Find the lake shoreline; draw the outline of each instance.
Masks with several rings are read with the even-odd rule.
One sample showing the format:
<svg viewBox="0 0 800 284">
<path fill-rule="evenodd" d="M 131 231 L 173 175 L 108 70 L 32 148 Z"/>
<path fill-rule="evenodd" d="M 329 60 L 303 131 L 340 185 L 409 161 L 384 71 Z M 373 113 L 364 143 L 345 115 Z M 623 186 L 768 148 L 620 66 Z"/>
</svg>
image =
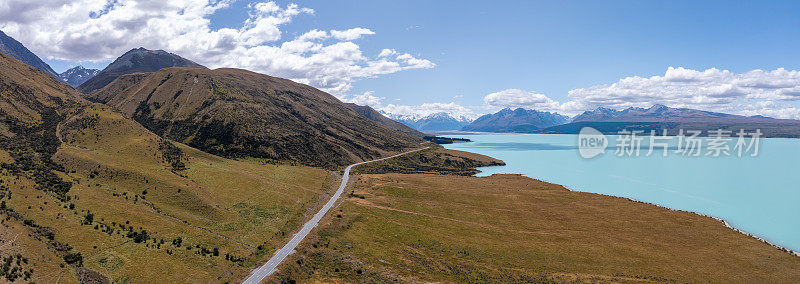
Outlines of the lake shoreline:
<svg viewBox="0 0 800 284">
<path fill-rule="evenodd" d="M 529 132 L 492 132 L 470 131 L 454 131 L 432 131 L 422 132 L 428 135 L 446 136 L 451 135 L 577 135 L 580 133 L 565 133 L 547 132 L 543 133 Z M 763 136 L 758 139 L 785 139 L 800 140 L 800 136 Z M 600 132 L 604 135 L 609 136 L 615 136 L 619 133 L 613 132 Z M 647 137 L 651 136 L 650 131 L 636 135 L 639 136 Z M 713 137 L 706 133 L 698 136 L 698 137 L 703 138 Z M 678 137 L 678 135 L 668 133 L 666 137 Z M 660 132 L 654 136 L 662 136 Z M 731 138 L 737 138 L 734 134 Z"/>
<path fill-rule="evenodd" d="M 707 158 L 696 159 L 673 155 L 668 158 L 645 156 L 639 159 L 620 158 L 615 155 L 607 155 L 594 159 L 584 159 L 578 154 L 574 135 L 516 134 L 491 134 L 487 135 L 464 135 L 475 142 L 445 146 L 451 149 L 480 153 L 501 159 L 507 163 L 507 167 L 478 168 L 481 172 L 476 176 L 487 176 L 493 174 L 516 174 L 556 184 L 568 185 L 570 190 L 612 196 L 655 205 L 672 210 L 690 212 L 717 220 L 727 227 L 762 241 L 796 256 L 800 256 L 800 243 L 796 233 L 800 222 L 795 218 L 797 210 L 795 205 L 800 195 L 792 189 L 793 169 L 800 151 L 796 140 L 787 138 L 763 139 L 759 155 L 754 158 L 721 157 L 717 159 Z"/>
<path fill-rule="evenodd" d="M 572 189 L 567 186 L 536 178 L 523 174 L 517 173 L 511 175 L 518 175 L 522 176 L 543 182 L 560 186 L 569 191 L 574 192 L 593 194 L 615 198 L 623 199 L 634 202 L 651 205 L 672 211 L 689 213 L 704 217 L 710 218 L 722 223 L 723 226 L 739 233 L 760 241 L 788 254 L 798 257 L 800 257 L 800 252 L 775 244 L 764 238 L 734 227 L 723 218 L 697 212 L 687 210 L 677 209 L 654 203 L 640 200 L 634 198 L 591 192 Z M 491 174 L 490 176 L 497 175 L 503 175 L 505 174 Z M 477 177 L 477 174 L 472 176 Z M 491 167 L 497 167 L 496 165 Z"/>
<path fill-rule="evenodd" d="M 724 219 L 719 217 L 692 211 L 678 209 L 672 208 L 654 203 L 635 199 L 634 198 L 619 196 L 598 193 L 575 190 L 571 189 L 563 185 L 559 185 L 570 191 L 577 192 L 597 194 L 610 197 L 626 199 L 630 201 L 635 202 L 652 205 L 658 207 L 678 212 L 683 212 L 690 213 L 709 218 L 713 219 L 720 222 L 727 228 L 755 239 L 767 244 L 779 250 L 790 254 L 795 256 L 800 257 L 800 252 L 792 250 L 782 246 L 773 243 L 763 238 L 751 233 L 742 230 L 734 227 Z M 551 183 L 551 182 L 540 180 L 541 181 Z"/>
</svg>

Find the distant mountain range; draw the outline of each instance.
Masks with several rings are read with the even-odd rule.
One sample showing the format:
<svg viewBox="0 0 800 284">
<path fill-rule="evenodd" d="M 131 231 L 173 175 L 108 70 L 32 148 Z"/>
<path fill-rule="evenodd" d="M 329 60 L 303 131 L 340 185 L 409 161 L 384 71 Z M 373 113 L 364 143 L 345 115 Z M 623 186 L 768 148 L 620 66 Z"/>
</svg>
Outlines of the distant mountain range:
<svg viewBox="0 0 800 284">
<path fill-rule="evenodd" d="M 649 108 L 632 107 L 620 110 L 601 107 L 583 113 L 572 118 L 556 113 L 519 108 L 515 109 L 506 108 L 492 114 L 484 115 L 471 122 L 457 119 L 442 112 L 417 119 L 399 116 L 389 116 L 393 119 L 420 131 L 445 131 L 452 130 L 504 133 L 576 134 L 584 127 L 593 127 L 606 134 L 615 134 L 622 130 L 641 130 L 648 134 L 652 129 L 660 133 L 665 129 L 669 135 L 675 135 L 681 130 L 703 130 L 703 135 L 707 135 L 708 131 L 720 129 L 735 132 L 742 130 L 752 132 L 759 128 L 766 137 L 800 137 L 800 120 L 778 119 L 762 116 L 745 116 L 683 108 L 673 108 L 657 104 Z"/>
<path fill-rule="evenodd" d="M 444 112 L 440 112 L 419 118 L 407 117 L 399 117 L 395 116 L 393 119 L 417 130 L 422 131 L 438 131 L 459 130 L 470 122 L 465 118 L 455 118 Z"/>
<path fill-rule="evenodd" d="M 173 67 L 186 67 L 207 69 L 207 68 L 192 61 L 162 50 L 150 50 L 143 48 L 137 48 L 129 51 L 118 58 L 95 76 L 78 86 L 78 90 L 87 94 L 100 89 L 111 83 L 118 77 L 128 74 L 139 73 L 154 72 L 164 68 Z"/>
<path fill-rule="evenodd" d="M 76 87 L 95 76 L 101 71 L 97 69 L 87 69 L 81 66 L 76 66 L 62 73 L 58 76 L 61 80 L 70 85 Z"/>
<path fill-rule="evenodd" d="M 683 108 L 671 108 L 660 104 L 656 104 L 649 108 L 644 108 L 632 107 L 622 110 L 614 110 L 602 107 L 591 111 L 587 111 L 575 117 L 572 122 L 592 121 L 619 122 L 734 122 L 774 122 L 774 119 L 762 116 L 755 116 L 751 117 Z"/>
<path fill-rule="evenodd" d="M 665 129 L 669 135 L 675 135 L 681 130 L 696 130 L 703 131 L 704 135 L 709 131 L 720 129 L 735 132 L 742 130 L 752 132 L 759 128 L 766 137 L 800 137 L 800 121 L 787 119 L 777 119 L 761 116 L 745 116 L 683 108 L 673 108 L 657 104 L 649 108 L 642 108 L 632 107 L 622 110 L 614 110 L 606 108 L 598 108 L 594 110 L 585 112 L 575 117 L 571 123 L 554 126 L 536 131 L 538 133 L 574 134 L 579 132 L 582 127 L 592 127 L 604 133 L 609 134 L 617 133 L 622 130 L 641 130 L 647 133 L 654 130 L 661 134 Z"/>
<path fill-rule="evenodd" d="M 494 132 L 534 132 L 547 127 L 564 124 L 568 122 L 569 118 L 560 114 L 520 108 L 513 110 L 508 107 L 493 114 L 488 114 L 480 117 L 468 125 L 461 129 L 465 131 Z"/>
</svg>

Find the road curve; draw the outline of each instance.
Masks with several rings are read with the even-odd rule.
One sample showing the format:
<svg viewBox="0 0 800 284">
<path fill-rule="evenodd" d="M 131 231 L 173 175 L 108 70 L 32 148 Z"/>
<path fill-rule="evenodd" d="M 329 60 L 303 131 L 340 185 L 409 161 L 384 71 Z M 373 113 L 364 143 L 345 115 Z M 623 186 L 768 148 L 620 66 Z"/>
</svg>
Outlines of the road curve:
<svg viewBox="0 0 800 284">
<path fill-rule="evenodd" d="M 312 229 L 316 227 L 322 218 L 333 206 L 343 193 L 349 179 L 350 172 L 353 167 L 364 164 L 389 159 L 428 148 L 429 147 L 409 151 L 392 156 L 384 158 L 352 164 L 345 168 L 341 183 L 338 189 L 327 203 L 314 215 L 312 219 L 305 223 L 298 233 L 297 232 L 285 246 L 277 251 L 266 263 L 253 271 L 250 275 L 243 283 L 248 284 L 255 284 L 260 283 L 263 279 L 277 271 L 277 266 L 288 256 L 293 253 L 295 249 L 304 238 L 309 234 Z"/>
</svg>

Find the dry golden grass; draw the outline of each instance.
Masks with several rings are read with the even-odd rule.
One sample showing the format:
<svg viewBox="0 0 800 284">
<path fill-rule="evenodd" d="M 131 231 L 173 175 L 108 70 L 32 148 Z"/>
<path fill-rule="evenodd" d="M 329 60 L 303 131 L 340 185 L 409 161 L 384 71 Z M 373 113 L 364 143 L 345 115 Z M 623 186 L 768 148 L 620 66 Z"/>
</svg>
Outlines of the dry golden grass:
<svg viewBox="0 0 800 284">
<path fill-rule="evenodd" d="M 358 114 L 333 96 L 310 86 L 283 79 L 239 69 L 222 68 L 213 70 L 175 67 L 162 69 L 143 78 L 125 77 L 94 93 L 91 98 L 101 100 L 137 121 L 156 134 L 213 154 L 228 157 L 254 157 L 289 163 L 338 169 L 355 162 L 373 159 L 417 147 L 421 139 Z"/>
<path fill-rule="evenodd" d="M 495 158 L 484 155 L 479 154 L 470 152 L 455 150 L 448 149 L 439 147 L 441 148 L 436 148 L 436 152 L 441 153 L 445 153 L 449 155 L 465 159 L 475 160 L 476 161 L 487 164 L 493 164 L 503 163 L 503 161 Z"/>
<path fill-rule="evenodd" d="M 473 175 L 479 172 L 476 167 L 506 165 L 503 161 L 494 158 L 479 154 L 455 150 L 446 149 L 435 144 L 431 144 L 431 148 L 412 153 L 395 158 L 362 165 L 355 169 L 355 174 L 372 174 L 387 173 L 391 172 L 396 173 L 430 173 L 450 175 Z"/>
<path fill-rule="evenodd" d="M 78 92 L 54 77 L 44 72 L 15 59 L 8 55 L 0 53 L 0 112 L 0 117 L 9 120 L 16 120 L 23 123 L 40 123 L 42 119 L 42 112 L 44 108 L 62 109 L 67 107 L 85 102 Z M 0 125 L 5 125 L 8 121 L 3 121 Z"/>
<path fill-rule="evenodd" d="M 13 163 L 14 160 L 13 159 L 9 154 L 7 151 L 1 150 L 0 151 L 0 163 Z"/>
<path fill-rule="evenodd" d="M 26 280 L 21 277 L 15 282 L 52 283 L 78 283 L 77 279 L 74 275 L 74 271 L 68 267 L 61 267 L 63 260 L 51 250 L 41 241 L 34 238 L 34 234 L 28 226 L 23 225 L 22 221 L 11 218 L 5 219 L 9 216 L 4 213 L 0 213 L 0 245 L 0 258 L 19 254 L 25 257 L 29 261 L 21 266 L 26 269 L 34 269 L 30 279 Z M 0 282 L 5 283 L 9 280 L 4 278 L 0 278 Z"/>
<path fill-rule="evenodd" d="M 12 199 L 7 199 L 8 206 L 39 225 L 55 228 L 55 241 L 67 243 L 83 255 L 85 267 L 101 273 L 114 282 L 215 283 L 238 279 L 247 274 L 250 266 L 275 247 L 283 244 L 288 235 L 300 225 L 315 205 L 319 196 L 330 189 L 332 177 L 328 171 L 314 168 L 264 164 L 252 161 L 237 161 L 213 156 L 173 142 L 182 152 L 181 160 L 187 169 L 176 170 L 165 160 L 163 151 L 159 149 L 161 139 L 144 128 L 101 105 L 91 105 L 60 126 L 59 135 L 64 141 L 53 159 L 65 168 L 66 173 L 58 173 L 63 179 L 75 183 L 67 195 L 71 200 L 62 202 L 55 197 L 36 189 L 33 182 L 24 177 L 16 177 L 4 171 L 1 176 L 13 193 Z M 150 238 L 146 243 L 135 243 L 121 226 L 132 227 L 135 232 L 146 230 Z M 200 254 L 197 246 L 209 249 L 217 248 L 220 255 Z M 89 211 L 95 216 L 91 225 L 81 224 Z M 234 262 L 226 259 L 225 254 L 241 257 L 242 261 Z M 170 242 L 180 236 L 183 246 L 177 247 Z M 104 232 L 106 226 L 115 228 L 111 234 Z M 74 271 L 65 277 L 76 277 Z M 43 267 L 41 273 L 52 270 Z"/>
<path fill-rule="evenodd" d="M 718 221 L 691 213 L 674 211 L 648 204 L 602 195 L 569 191 L 559 186 L 516 175 L 497 175 L 485 178 L 433 175 L 382 174 L 361 176 L 352 193 L 326 221 L 314 238 L 307 241 L 272 280 L 382 282 L 387 281 L 506 282 L 552 281 L 557 282 L 636 282 L 797 283 L 800 279 L 800 259 L 755 239 L 726 228 Z"/>
</svg>

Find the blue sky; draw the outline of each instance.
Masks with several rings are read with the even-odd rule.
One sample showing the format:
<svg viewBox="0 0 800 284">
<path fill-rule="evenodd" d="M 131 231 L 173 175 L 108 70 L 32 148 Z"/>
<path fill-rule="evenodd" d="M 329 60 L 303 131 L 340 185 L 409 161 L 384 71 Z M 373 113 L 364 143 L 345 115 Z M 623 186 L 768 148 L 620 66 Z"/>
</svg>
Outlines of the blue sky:
<svg viewBox="0 0 800 284">
<path fill-rule="evenodd" d="M 740 72 L 756 69 L 796 68 L 800 63 L 800 22 L 798 2 L 763 5 L 756 3 L 740 3 L 705 1 L 467 1 L 456 4 L 445 1 L 417 1 L 406 3 L 383 1 L 347 1 L 349 5 L 342 5 L 340 1 L 310 1 L 305 4 L 317 10 L 317 16 L 297 21 L 310 26 L 338 27 L 347 26 L 366 26 L 377 33 L 363 42 L 362 48 L 376 50 L 389 46 L 411 51 L 438 64 L 435 69 L 410 71 L 358 82 L 354 91 L 374 90 L 376 95 L 399 99 L 408 104 L 417 104 L 430 101 L 451 101 L 455 95 L 464 95 L 457 102 L 469 105 L 479 104 L 486 94 L 509 88 L 538 91 L 555 99 L 566 99 L 567 92 L 572 89 L 614 82 L 624 77 L 663 75 L 668 66 L 698 69 L 717 68 Z"/>
<path fill-rule="evenodd" d="M 390 49 L 432 62 L 436 66 L 352 78 L 346 91 L 330 93 L 354 101 L 358 95 L 370 97 L 374 108 L 384 108 L 388 105 L 413 107 L 428 103 L 454 103 L 478 114 L 493 111 L 505 106 L 518 106 L 565 112 L 573 112 L 598 106 L 643 106 L 654 103 L 733 112 L 741 105 L 752 105 L 756 102 L 777 101 L 781 103 L 747 111 L 742 114 L 762 113 L 775 116 L 800 117 L 794 89 L 768 95 L 769 88 L 753 90 L 731 83 L 732 78 L 717 82 L 713 73 L 702 73 L 711 68 L 730 71 L 729 78 L 741 75 L 754 80 L 797 80 L 796 74 L 775 74 L 762 78 L 758 74 L 742 75 L 757 69 L 771 71 L 781 68 L 791 71 L 800 69 L 800 16 L 800 4 L 796 2 L 660 1 L 358 1 L 276 1 L 280 8 L 296 2 L 299 7 L 313 9 L 313 13 L 300 13 L 279 26 L 282 37 L 272 45 L 292 39 L 314 29 L 325 31 L 364 28 L 375 33 L 353 40 L 365 56 L 374 57 L 384 49 Z M 666 76 L 668 67 L 683 67 L 698 76 L 708 75 L 703 84 L 689 87 L 707 91 L 705 87 L 735 85 L 747 90 L 722 91 L 704 100 L 692 101 L 690 94 L 680 98 L 665 95 L 665 100 L 637 98 L 621 104 L 619 98 L 629 98 L 620 91 L 601 87 L 631 76 Z M 238 29 L 252 14 L 252 2 L 239 0 L 207 16 L 211 30 L 226 28 Z M 79 60 L 80 56 L 50 56 L 34 50 L 59 72 L 79 62 L 87 67 L 103 67 L 114 58 Z M 624 92 L 669 93 L 668 87 L 643 80 Z M 595 91 L 577 92 L 570 98 L 569 91 L 599 86 Z M 588 97 L 573 107 L 564 106 L 567 102 L 582 99 L 575 96 Z M 487 103 L 487 95 L 499 92 L 492 104 Z M 736 92 L 724 101 L 714 99 Z M 148 48 L 164 48 L 177 53 L 164 46 L 144 46 Z M 178 53 L 202 63 L 202 59 Z M 604 97 L 602 92 L 615 93 Z"/>
</svg>

